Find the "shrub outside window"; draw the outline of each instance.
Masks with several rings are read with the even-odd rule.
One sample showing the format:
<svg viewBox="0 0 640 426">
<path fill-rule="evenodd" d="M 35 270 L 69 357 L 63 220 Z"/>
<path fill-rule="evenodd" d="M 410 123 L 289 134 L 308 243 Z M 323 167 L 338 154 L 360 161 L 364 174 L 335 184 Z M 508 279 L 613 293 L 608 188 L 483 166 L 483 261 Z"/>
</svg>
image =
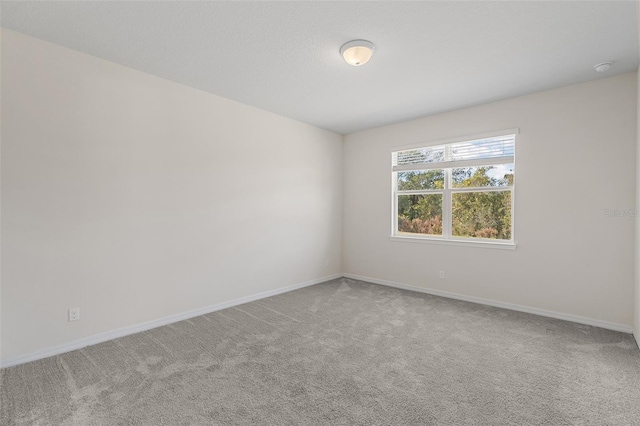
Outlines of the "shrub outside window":
<svg viewBox="0 0 640 426">
<path fill-rule="evenodd" d="M 393 231 L 392 236 L 414 238 L 502 243 L 513 244 L 513 208 L 515 181 L 515 142 L 517 130 L 510 130 L 480 137 L 473 137 L 438 143 L 428 146 L 392 151 Z"/>
</svg>

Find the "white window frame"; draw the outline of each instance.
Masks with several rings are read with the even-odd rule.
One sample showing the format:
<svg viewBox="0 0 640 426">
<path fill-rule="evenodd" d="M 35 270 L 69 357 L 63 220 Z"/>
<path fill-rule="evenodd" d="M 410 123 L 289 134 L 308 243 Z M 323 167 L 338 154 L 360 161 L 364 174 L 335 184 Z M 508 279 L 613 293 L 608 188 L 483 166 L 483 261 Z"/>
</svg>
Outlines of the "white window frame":
<svg viewBox="0 0 640 426">
<path fill-rule="evenodd" d="M 445 182 L 444 189 L 424 190 L 398 191 L 397 186 L 397 173 L 403 170 L 395 170 L 391 166 L 392 190 L 391 240 L 407 242 L 430 243 L 504 249 L 515 249 L 517 245 L 515 241 L 515 175 L 513 185 L 498 187 L 474 187 L 452 188 L 452 169 L 467 166 L 487 166 L 501 164 L 506 164 L 501 160 L 487 159 L 485 160 L 471 160 L 467 165 L 465 161 L 459 161 L 453 166 L 442 163 L 444 167 L 434 167 L 436 163 L 424 169 L 435 168 L 444 170 L 445 176 Z M 473 192 L 496 192 L 499 191 L 511 191 L 511 240 L 504 240 L 481 238 L 452 237 L 452 201 L 454 193 Z M 409 194 L 425 195 L 430 194 L 442 194 L 442 218 L 443 232 L 442 236 L 425 234 L 402 233 L 398 232 L 398 196 Z M 510 135 L 515 135 L 516 140 L 519 133 L 518 128 L 504 130 L 435 141 L 407 146 L 395 147 L 391 149 L 391 157 L 398 152 L 408 150 L 440 146 L 445 146 L 445 162 L 451 160 L 450 145 L 456 143 Z M 513 161 L 515 173 L 515 154 L 514 152 Z"/>
</svg>

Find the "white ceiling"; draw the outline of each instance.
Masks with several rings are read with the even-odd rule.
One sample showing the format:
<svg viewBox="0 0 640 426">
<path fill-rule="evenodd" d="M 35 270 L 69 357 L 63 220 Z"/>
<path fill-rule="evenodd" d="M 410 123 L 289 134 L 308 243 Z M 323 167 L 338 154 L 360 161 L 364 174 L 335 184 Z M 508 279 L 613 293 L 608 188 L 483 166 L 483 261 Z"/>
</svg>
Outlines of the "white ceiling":
<svg viewBox="0 0 640 426">
<path fill-rule="evenodd" d="M 1 2 L 1 26 L 253 106 L 344 134 L 423 116 L 636 70 L 639 64 L 636 1 L 390 2 L 76 2 Z M 378 47 L 370 63 L 358 68 L 348 66 L 338 54 L 341 44 L 356 38 L 368 39 Z M 613 60 L 614 65 L 607 73 L 595 73 L 594 64 Z"/>
</svg>

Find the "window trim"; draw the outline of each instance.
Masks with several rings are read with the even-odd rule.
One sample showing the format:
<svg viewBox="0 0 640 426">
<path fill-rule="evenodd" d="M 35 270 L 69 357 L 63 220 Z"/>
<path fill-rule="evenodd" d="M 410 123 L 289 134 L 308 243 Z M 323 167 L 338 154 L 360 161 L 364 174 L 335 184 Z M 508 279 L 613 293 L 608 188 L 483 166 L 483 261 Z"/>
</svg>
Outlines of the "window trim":
<svg viewBox="0 0 640 426">
<path fill-rule="evenodd" d="M 452 176 L 451 169 L 465 166 L 444 161 L 439 163 L 427 164 L 425 168 L 420 168 L 424 165 L 415 165 L 414 170 L 444 169 L 445 175 L 445 188 L 441 189 L 408 191 L 408 193 L 423 194 L 442 194 L 443 236 L 422 234 L 398 233 L 398 219 L 397 204 L 398 200 L 397 173 L 405 170 L 394 170 L 392 164 L 390 172 L 392 181 L 391 192 L 391 212 L 392 216 L 390 241 L 430 243 L 449 245 L 506 249 L 515 249 L 517 246 L 515 238 L 515 185 L 504 187 L 453 188 L 451 180 Z M 511 191 L 511 240 L 501 240 L 485 238 L 472 238 L 456 237 L 451 234 L 451 220 L 443 220 L 447 217 L 452 218 L 452 202 L 454 193 L 467 192 L 483 192 L 506 191 Z M 512 128 L 503 130 L 456 137 L 442 140 L 438 140 L 405 146 L 393 147 L 389 150 L 393 159 L 393 154 L 400 151 L 443 145 L 509 135 L 516 135 L 516 140 L 519 133 L 519 128 Z M 503 162 L 497 162 L 493 159 L 487 159 L 488 165 L 499 164 L 506 164 Z M 515 163 L 515 153 L 510 162 Z M 476 166 L 478 161 L 474 160 Z"/>
<path fill-rule="evenodd" d="M 517 243 L 513 242 L 514 243 L 497 242 L 497 240 L 483 239 L 479 241 L 458 239 L 447 239 L 443 237 L 417 237 L 409 235 L 406 236 L 402 235 L 389 235 L 389 240 L 397 242 L 422 243 L 430 244 L 456 246 L 479 248 L 485 248 L 507 250 L 515 250 L 517 247 Z"/>
</svg>

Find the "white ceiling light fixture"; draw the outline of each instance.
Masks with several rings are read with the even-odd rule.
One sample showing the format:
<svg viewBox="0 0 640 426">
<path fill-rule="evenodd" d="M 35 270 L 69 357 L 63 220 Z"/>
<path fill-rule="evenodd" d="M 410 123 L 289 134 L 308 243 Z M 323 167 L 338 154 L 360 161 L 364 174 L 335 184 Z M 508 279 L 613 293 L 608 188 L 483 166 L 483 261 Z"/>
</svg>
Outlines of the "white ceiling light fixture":
<svg viewBox="0 0 640 426">
<path fill-rule="evenodd" d="M 599 73 L 607 71 L 611 67 L 612 63 L 613 62 L 604 62 L 594 66 L 594 69 Z"/>
<path fill-rule="evenodd" d="M 375 50 L 375 46 L 370 41 L 362 40 L 355 40 L 345 43 L 340 49 L 340 53 L 347 63 L 352 66 L 361 66 L 367 63 L 371 58 Z"/>
</svg>

